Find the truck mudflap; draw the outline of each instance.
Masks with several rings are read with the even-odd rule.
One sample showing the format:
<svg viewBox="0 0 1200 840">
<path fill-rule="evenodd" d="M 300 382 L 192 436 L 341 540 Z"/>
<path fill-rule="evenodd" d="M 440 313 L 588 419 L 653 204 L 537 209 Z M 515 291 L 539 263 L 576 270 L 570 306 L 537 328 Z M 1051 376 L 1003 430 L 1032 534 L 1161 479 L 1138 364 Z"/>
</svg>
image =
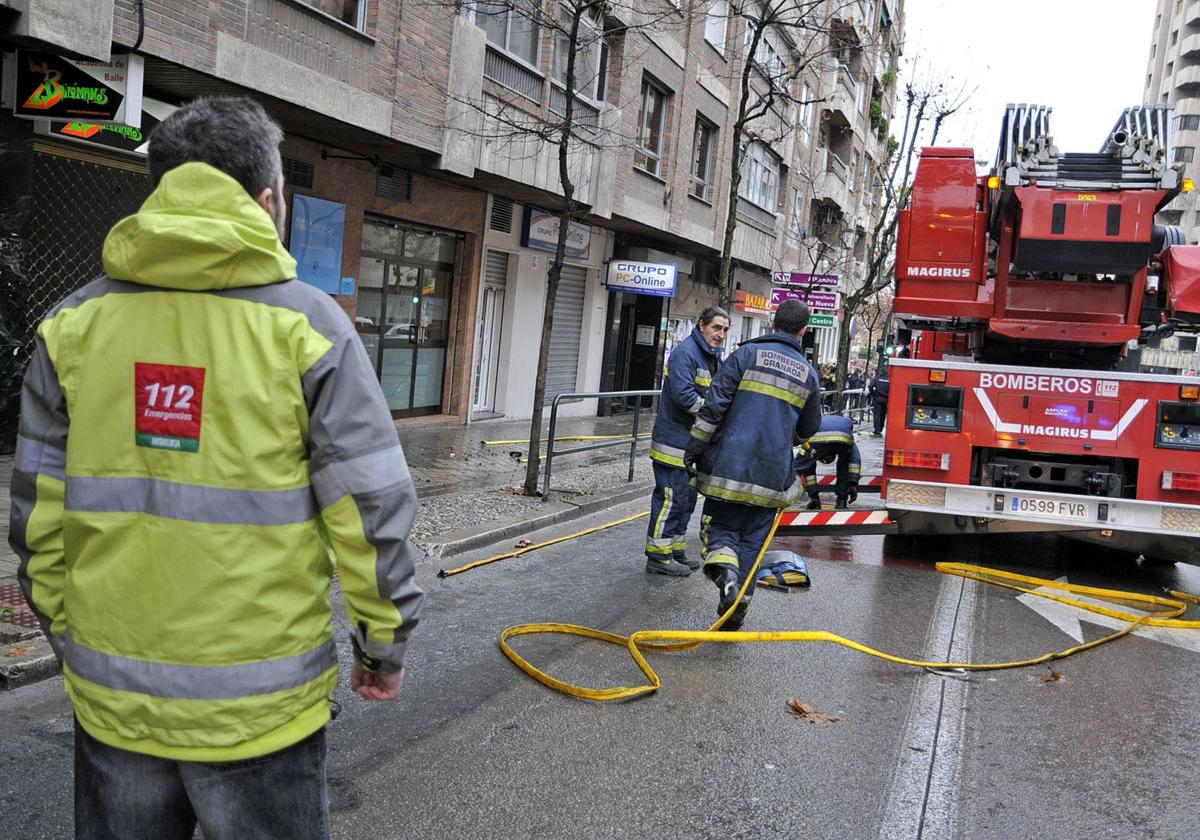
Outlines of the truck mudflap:
<svg viewBox="0 0 1200 840">
<path fill-rule="evenodd" d="M 930 516 L 948 518 L 947 534 L 962 530 L 952 525 L 955 518 L 984 521 L 999 520 L 1007 531 L 1025 530 L 1100 531 L 1129 532 L 1159 536 L 1200 537 L 1200 506 L 1029 490 L 892 479 L 887 486 L 886 507 L 901 524 L 907 511 L 923 515 L 918 518 L 928 524 Z M 901 525 L 900 532 L 907 530 Z"/>
</svg>

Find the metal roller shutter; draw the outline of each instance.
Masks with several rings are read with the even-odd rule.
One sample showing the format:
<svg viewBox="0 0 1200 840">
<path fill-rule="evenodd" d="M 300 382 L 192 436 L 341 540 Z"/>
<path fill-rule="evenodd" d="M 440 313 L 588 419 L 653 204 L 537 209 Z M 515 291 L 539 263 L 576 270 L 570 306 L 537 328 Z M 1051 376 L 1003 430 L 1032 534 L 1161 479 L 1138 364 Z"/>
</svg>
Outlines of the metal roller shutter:
<svg viewBox="0 0 1200 840">
<path fill-rule="evenodd" d="M 577 372 L 582 330 L 584 304 L 587 274 L 586 269 L 564 265 L 562 271 L 556 297 L 550 341 L 546 378 L 545 403 L 549 405 L 557 394 L 572 392 L 576 389 Z"/>
</svg>

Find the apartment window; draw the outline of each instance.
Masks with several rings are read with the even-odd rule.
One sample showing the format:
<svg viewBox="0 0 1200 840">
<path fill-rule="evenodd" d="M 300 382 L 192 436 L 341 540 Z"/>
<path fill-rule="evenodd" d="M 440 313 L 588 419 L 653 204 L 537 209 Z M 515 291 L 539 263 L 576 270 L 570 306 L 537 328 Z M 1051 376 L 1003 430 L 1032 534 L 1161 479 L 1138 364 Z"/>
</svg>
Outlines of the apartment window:
<svg viewBox="0 0 1200 840">
<path fill-rule="evenodd" d="M 1174 62 L 1168 62 L 1166 66 L 1165 73 L 1168 77 L 1173 74 L 1174 68 Z"/>
<path fill-rule="evenodd" d="M 534 67 L 538 67 L 540 52 L 540 33 L 537 25 L 533 20 L 512 7 L 521 3 L 499 2 L 490 2 L 490 0 L 480 0 L 476 7 L 476 22 L 484 29 L 488 41 L 503 51 L 520 59 Z"/>
<path fill-rule="evenodd" d="M 1170 45 L 1173 46 L 1177 43 L 1178 39 L 1178 30 L 1176 30 L 1171 33 L 1170 38 Z"/>
<path fill-rule="evenodd" d="M 603 79 L 607 57 L 603 42 L 602 27 L 597 15 L 586 15 L 581 19 L 576 53 L 575 79 L 577 92 L 595 101 L 603 96 Z M 555 34 L 555 45 L 551 68 L 552 79 L 565 87 L 570 45 L 566 32 L 560 31 Z M 570 25 L 570 12 L 565 6 L 560 8 L 560 25 L 566 30 Z"/>
<path fill-rule="evenodd" d="M 802 191 L 797 187 L 792 187 L 792 203 L 790 221 L 790 228 L 794 234 L 798 236 L 802 234 L 803 215 L 804 217 L 803 209 L 804 207 Z"/>
<path fill-rule="evenodd" d="M 811 142 L 812 123 L 815 110 L 814 105 L 814 92 L 809 84 L 805 83 L 802 88 L 801 101 L 798 118 L 801 137 L 806 146 Z"/>
<path fill-rule="evenodd" d="M 739 193 L 740 197 L 768 212 L 775 213 L 777 208 L 780 176 L 780 160 L 767 145 L 759 141 L 751 141 L 747 146 L 742 159 Z"/>
<path fill-rule="evenodd" d="M 1181 146 L 1175 148 L 1174 158 L 1174 162 L 1180 162 L 1189 163 L 1193 162 L 1195 149 L 1194 147 L 1187 147 Z"/>
<path fill-rule="evenodd" d="M 645 78 L 642 84 L 638 127 L 639 128 L 634 160 L 635 166 L 655 176 L 661 176 L 662 167 L 661 162 L 666 106 L 668 94 Z"/>
<path fill-rule="evenodd" d="M 691 179 L 691 195 L 706 201 L 711 201 L 712 181 L 716 149 L 717 127 L 704 118 L 697 116 L 695 125 L 692 156 Z"/>
<path fill-rule="evenodd" d="M 707 42 L 724 56 L 728 19 L 728 0 L 710 0 L 706 19 L 704 36 Z"/>
<path fill-rule="evenodd" d="M 1182 115 L 1176 118 L 1176 130 L 1196 130 L 1200 129 L 1200 114 L 1194 114 L 1190 115 Z"/>
<path fill-rule="evenodd" d="M 301 0 L 307 5 L 361 31 L 365 31 L 366 25 L 367 0 Z"/>
<path fill-rule="evenodd" d="M 860 163 L 861 157 L 859 151 L 853 151 L 847 179 L 848 188 L 852 191 L 856 189 L 858 181 L 858 174 L 860 167 Z"/>
</svg>

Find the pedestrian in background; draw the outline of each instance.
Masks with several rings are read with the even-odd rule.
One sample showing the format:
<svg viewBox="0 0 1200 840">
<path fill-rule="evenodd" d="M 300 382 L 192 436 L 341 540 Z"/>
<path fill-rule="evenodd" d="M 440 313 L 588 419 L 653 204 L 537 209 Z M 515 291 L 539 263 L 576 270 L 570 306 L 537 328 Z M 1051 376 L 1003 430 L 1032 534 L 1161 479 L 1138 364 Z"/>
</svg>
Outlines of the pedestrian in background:
<svg viewBox="0 0 1200 840">
<path fill-rule="evenodd" d="M 328 596 L 335 562 L 353 629 L 352 688 L 367 700 L 392 700 L 401 688 L 406 641 L 419 619 L 424 595 L 414 582 L 415 550 L 407 538 L 418 504 L 393 421 L 366 353 L 345 313 L 324 293 L 296 280 L 296 264 L 280 241 L 285 219 L 279 126 L 251 99 L 199 99 L 166 118 L 151 136 L 147 163 L 156 188 L 137 213 L 118 222 L 104 242 L 104 275 L 62 301 L 41 324 L 24 384 L 12 493 L 11 543 L 19 556 L 22 587 L 60 661 L 75 714 L 75 832 L 79 838 L 190 838 L 198 822 L 206 838 L 328 838 L 325 737 L 339 673 Z"/>
<path fill-rule="evenodd" d="M 818 375 L 805 358 L 801 340 L 809 321 L 809 308 L 801 301 L 782 302 L 774 317 L 774 332 L 747 341 L 724 361 L 715 375 L 706 400 L 692 428 L 684 460 L 696 471 L 697 488 L 706 496 L 702 517 L 703 568 L 719 590 L 718 615 L 722 615 L 732 606 L 770 532 L 777 510 L 793 503 L 803 492 L 793 461 L 793 449 L 819 430 L 821 414 Z M 745 597 L 723 627 L 732 630 L 741 626 L 753 592 L 753 581 Z"/>
<path fill-rule="evenodd" d="M 727 313 L 719 307 L 709 307 L 703 311 L 689 336 L 672 351 L 665 371 L 658 411 L 652 433 L 650 454 L 655 480 L 645 551 L 647 572 L 676 576 L 686 576 L 701 565 L 699 559 L 691 560 L 686 553 L 686 531 L 698 497 L 684 463 L 684 456 L 693 422 L 704 403 L 705 395 L 720 361 L 719 351 L 732 324 Z"/>
<path fill-rule="evenodd" d="M 886 420 L 890 383 L 888 365 L 884 362 L 878 366 L 875 376 L 870 383 L 869 393 L 872 403 L 873 433 L 876 438 L 881 436 Z"/>
<path fill-rule="evenodd" d="M 800 449 L 796 467 L 809 498 L 808 509 L 815 510 L 821 507 L 816 464 L 820 463 L 829 464 L 836 462 L 835 500 L 837 509 L 845 509 L 857 499 L 859 482 L 861 474 L 861 457 L 853 436 L 853 422 L 850 418 L 839 415 L 824 415 L 821 420 L 820 429 Z"/>
</svg>

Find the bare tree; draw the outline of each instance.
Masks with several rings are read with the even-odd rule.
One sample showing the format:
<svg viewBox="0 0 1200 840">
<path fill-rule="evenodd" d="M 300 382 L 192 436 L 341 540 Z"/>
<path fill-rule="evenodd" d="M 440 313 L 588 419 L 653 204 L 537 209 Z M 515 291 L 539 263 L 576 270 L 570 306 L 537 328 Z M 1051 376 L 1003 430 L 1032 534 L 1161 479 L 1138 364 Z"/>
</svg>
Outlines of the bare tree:
<svg viewBox="0 0 1200 840">
<path fill-rule="evenodd" d="M 678 22 L 678 7 L 665 6 L 657 13 L 638 0 L 474 0 L 474 15 L 511 24 L 510 16 L 518 16 L 518 26 L 531 27 L 537 38 L 549 39 L 552 45 L 547 107 L 531 104 L 528 98 L 494 91 L 479 97 L 451 96 L 452 119 L 443 128 L 476 138 L 493 141 L 510 153 L 538 155 L 550 148 L 556 156 L 559 200 L 549 202 L 558 222 L 557 240 L 546 274 L 546 291 L 535 380 L 524 494 L 538 495 L 541 439 L 550 344 L 555 308 L 571 224 L 585 218 L 592 207 L 578 198 L 582 178 L 587 178 L 587 157 L 602 150 L 626 147 L 633 139 L 621 135 L 621 127 L 601 125 L 602 117 L 580 92 L 608 73 L 599 60 L 602 45 L 625 44 L 631 31 L 653 31 Z M 428 4 L 458 15 L 463 0 L 423 0 Z"/>
<path fill-rule="evenodd" d="M 899 136 L 889 143 L 891 157 L 876 167 L 871 179 L 878 182 L 880 206 L 871 230 L 867 232 L 864 266 L 861 274 L 853 274 L 842 298 L 842 316 L 838 347 L 836 377 L 839 382 L 844 381 L 849 358 L 851 338 L 850 323 L 863 305 L 892 284 L 894 274 L 896 235 L 900 209 L 906 206 L 920 148 L 936 144 L 943 124 L 964 105 L 968 97 L 962 90 L 948 90 L 942 82 L 923 85 L 909 81 L 903 88 L 903 122 Z M 883 330 L 891 319 L 890 308 Z"/>
<path fill-rule="evenodd" d="M 831 25 L 844 9 L 858 8 L 858 4 L 839 0 L 741 0 L 730 4 L 730 21 L 740 20 L 744 46 L 734 64 L 737 105 L 732 127 L 733 136 L 727 195 L 727 211 L 718 277 L 721 306 L 728 308 L 733 302 L 733 254 L 744 161 L 751 143 L 779 143 L 795 126 L 789 116 L 791 109 L 823 100 L 804 97 L 798 82 L 811 70 L 822 70 L 836 65 L 838 53 L 844 48 Z M 778 33 L 788 44 L 787 55 L 782 57 L 772 43 L 771 32 Z"/>
</svg>

